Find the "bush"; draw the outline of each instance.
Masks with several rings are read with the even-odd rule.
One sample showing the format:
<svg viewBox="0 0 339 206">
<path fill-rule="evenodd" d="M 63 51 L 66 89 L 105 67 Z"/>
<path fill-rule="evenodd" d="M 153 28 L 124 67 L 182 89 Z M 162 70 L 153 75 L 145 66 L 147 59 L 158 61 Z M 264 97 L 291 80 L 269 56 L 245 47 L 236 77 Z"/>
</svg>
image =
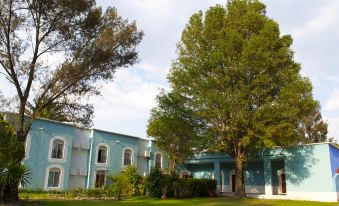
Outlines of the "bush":
<svg viewBox="0 0 339 206">
<path fill-rule="evenodd" d="M 163 184 L 162 180 L 164 177 L 165 176 L 159 168 L 153 168 L 150 173 L 146 178 L 145 183 L 145 187 L 149 195 L 153 197 L 158 197 L 159 199 L 162 195 L 162 190 Z"/>
<path fill-rule="evenodd" d="M 215 196 L 216 180 L 208 179 L 200 179 L 189 178 L 185 179 L 180 179 L 178 182 L 179 193 L 179 197 L 183 198 L 202 197 L 208 197 Z"/>
<path fill-rule="evenodd" d="M 132 189 L 133 185 L 130 183 L 127 175 L 121 173 L 118 175 L 113 177 L 113 189 L 114 195 L 119 199 L 117 200 L 121 200 L 121 196 L 128 196 L 132 194 Z"/>
<path fill-rule="evenodd" d="M 120 173 L 125 176 L 126 176 L 128 180 L 131 185 L 132 190 L 131 194 L 135 195 L 139 195 L 144 193 L 143 177 L 139 175 L 137 168 L 134 166 L 128 166 L 128 167 Z"/>
<path fill-rule="evenodd" d="M 164 173 L 159 169 L 155 167 L 146 178 L 146 184 L 145 182 L 146 189 L 151 197 L 156 197 L 161 198 L 172 197 L 182 198 L 203 197 L 210 197 L 215 196 L 216 180 L 208 179 L 195 179 L 193 178 L 181 179 L 175 174 L 169 175 Z"/>
<path fill-rule="evenodd" d="M 127 196 L 144 194 L 144 184 L 143 177 L 140 176 L 136 167 L 132 166 L 128 166 L 125 170 L 121 171 L 118 175 L 109 177 L 113 180 L 113 191 L 117 198 L 120 200 L 122 196 Z"/>
<path fill-rule="evenodd" d="M 24 147 L 23 143 L 18 140 L 13 129 L 8 122 L 5 121 L 1 115 L 0 116 L 0 170 L 0 202 L 12 201 L 18 199 L 17 192 L 19 184 L 25 186 L 29 181 L 29 176 L 30 172 L 29 168 L 21 163 L 21 161 L 24 157 Z"/>
</svg>

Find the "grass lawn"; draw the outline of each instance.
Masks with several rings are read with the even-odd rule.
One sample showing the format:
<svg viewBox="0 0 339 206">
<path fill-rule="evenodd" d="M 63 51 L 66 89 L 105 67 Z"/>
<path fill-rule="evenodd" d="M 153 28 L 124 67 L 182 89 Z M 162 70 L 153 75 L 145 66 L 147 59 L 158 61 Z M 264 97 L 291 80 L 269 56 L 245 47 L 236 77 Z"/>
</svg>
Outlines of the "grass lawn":
<svg viewBox="0 0 339 206">
<path fill-rule="evenodd" d="M 267 200 L 251 199 L 247 198 L 243 199 L 227 198 L 198 198 L 181 200 L 169 199 L 165 200 L 146 198 L 135 198 L 128 200 L 121 201 L 107 200 L 86 200 L 88 201 L 80 200 L 34 200 L 24 205 L 32 206 L 35 205 L 58 206 L 60 205 L 71 206 L 113 206 L 117 205 L 122 206 L 144 206 L 148 205 L 150 206 L 163 205 L 186 206 L 339 206 L 339 203 L 323 203 L 319 202 L 299 201 L 277 200 Z"/>
</svg>

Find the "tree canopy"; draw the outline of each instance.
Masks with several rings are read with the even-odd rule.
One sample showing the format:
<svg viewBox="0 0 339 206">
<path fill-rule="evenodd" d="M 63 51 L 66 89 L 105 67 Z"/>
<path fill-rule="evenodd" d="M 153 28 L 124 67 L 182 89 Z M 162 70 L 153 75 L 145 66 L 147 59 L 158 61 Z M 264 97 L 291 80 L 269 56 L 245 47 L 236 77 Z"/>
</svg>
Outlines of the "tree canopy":
<svg viewBox="0 0 339 206">
<path fill-rule="evenodd" d="M 179 139 L 198 138 L 199 146 L 193 146 L 204 151 L 226 152 L 234 158 L 236 165 L 236 196 L 244 196 L 243 167 L 247 159 L 247 155 L 264 147 L 291 145 L 306 141 L 305 132 L 300 132 L 305 118 L 313 121 L 310 115 L 319 109 L 319 103 L 312 98 L 312 86 L 309 79 L 300 75 L 301 65 L 294 60 L 291 46 L 293 41 L 290 35 L 281 35 L 278 24 L 266 15 L 266 6 L 257 0 L 230 0 L 225 7 L 219 5 L 209 8 L 205 13 L 201 11 L 192 15 L 182 34 L 181 41 L 177 44 L 178 56 L 172 65 L 168 78 L 172 89 L 168 92 L 161 93 L 158 98 L 158 106 L 153 110 L 149 125 L 150 128 L 158 124 L 158 132 L 148 133 L 158 141 L 165 140 L 169 143 L 178 141 L 170 135 L 177 134 Z M 172 134 L 160 125 L 166 124 L 168 114 L 153 111 L 168 111 L 172 116 L 177 113 L 178 108 L 173 105 L 181 105 L 179 111 L 183 113 L 189 111 L 189 118 L 174 129 Z M 169 99 L 175 95 L 180 103 L 165 105 L 161 99 Z M 195 132 L 192 136 L 181 135 L 179 130 Z M 190 142 L 198 141 L 187 141 L 186 147 L 191 147 Z M 316 121 L 322 121 L 320 116 Z M 190 124 L 194 122 L 199 124 Z"/>
<path fill-rule="evenodd" d="M 28 114 L 33 121 L 35 117 L 44 115 L 44 109 L 57 105 L 63 108 L 61 111 L 85 118 L 72 118 L 86 125 L 90 124 L 93 108 L 89 105 L 84 103 L 87 97 L 100 94 L 102 83 L 113 80 L 116 69 L 132 65 L 138 61 L 136 47 L 142 39 L 143 33 L 137 29 L 136 22 L 129 22 L 118 15 L 116 8 L 109 8 L 105 11 L 95 5 L 95 0 L 0 0 L 0 73 L 15 87 L 19 110 L 15 111 L 18 115 L 18 126 L 17 133 L 19 138 L 23 141 L 27 135 L 31 123 L 25 125 L 24 114 Z"/>
</svg>

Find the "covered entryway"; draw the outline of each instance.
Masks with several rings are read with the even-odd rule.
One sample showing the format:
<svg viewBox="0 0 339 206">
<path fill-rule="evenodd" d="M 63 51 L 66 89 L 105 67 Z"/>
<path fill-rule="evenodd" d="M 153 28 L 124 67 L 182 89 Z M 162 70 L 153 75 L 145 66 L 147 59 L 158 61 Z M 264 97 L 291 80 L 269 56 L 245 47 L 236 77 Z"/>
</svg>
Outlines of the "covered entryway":
<svg viewBox="0 0 339 206">
<path fill-rule="evenodd" d="M 286 194 L 287 192 L 286 182 L 286 178 L 284 162 L 283 160 L 272 160 L 271 164 L 272 166 L 272 183 L 273 195 L 279 195 Z"/>
</svg>

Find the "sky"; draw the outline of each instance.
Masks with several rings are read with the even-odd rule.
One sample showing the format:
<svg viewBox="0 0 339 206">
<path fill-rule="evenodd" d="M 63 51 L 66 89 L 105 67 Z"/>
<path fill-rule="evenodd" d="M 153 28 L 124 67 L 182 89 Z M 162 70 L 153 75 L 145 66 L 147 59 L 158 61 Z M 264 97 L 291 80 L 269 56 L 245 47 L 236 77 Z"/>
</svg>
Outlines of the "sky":
<svg viewBox="0 0 339 206">
<path fill-rule="evenodd" d="M 204 11 L 210 7 L 218 4 L 225 5 L 227 0 L 97 0 L 97 4 L 105 8 L 109 6 L 117 8 L 119 14 L 124 18 L 136 21 L 139 28 L 146 34 L 138 47 L 140 62 L 130 68 L 118 70 L 114 81 L 103 86 L 102 95 L 91 100 L 95 107 L 94 127 L 105 130 L 137 136 L 145 138 L 147 122 L 150 116 L 150 109 L 156 105 L 155 97 L 162 88 L 169 89 L 166 77 L 172 61 L 177 57 L 176 46 L 180 39 L 181 33 L 192 14 L 200 10 Z M 261 0 L 267 7 L 267 15 L 275 20 L 280 26 L 281 34 L 291 34 L 294 41 L 292 48 L 295 53 L 295 58 L 302 66 L 301 74 L 311 79 L 314 88 L 313 92 L 315 99 L 320 101 L 323 118 L 329 123 L 329 137 L 334 137 L 339 141 L 339 11 L 339 0 Z M 0 79 L 0 88 L 8 88 L 8 83 Z"/>
</svg>

